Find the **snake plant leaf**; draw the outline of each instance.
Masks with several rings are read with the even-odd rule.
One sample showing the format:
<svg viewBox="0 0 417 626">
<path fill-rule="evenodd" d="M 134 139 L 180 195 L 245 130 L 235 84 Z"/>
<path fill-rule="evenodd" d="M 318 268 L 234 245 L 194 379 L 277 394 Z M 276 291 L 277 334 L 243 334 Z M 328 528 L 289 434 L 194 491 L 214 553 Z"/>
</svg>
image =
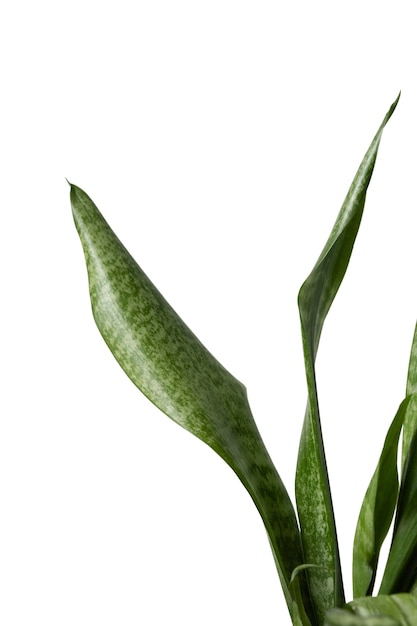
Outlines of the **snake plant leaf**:
<svg viewBox="0 0 417 626">
<path fill-rule="evenodd" d="M 355 536 L 353 556 L 353 594 L 355 598 L 372 594 L 380 550 L 391 523 L 397 502 L 399 486 L 397 465 L 399 436 L 403 426 L 403 459 L 406 459 L 417 425 L 417 406 L 416 402 L 417 380 L 417 332 L 415 329 L 411 350 L 407 377 L 406 394 L 405 398 L 401 404 L 388 432 L 378 464 L 364 498 L 357 525 Z M 394 592 L 394 588 L 387 587 L 383 588 L 387 592 Z"/>
<path fill-rule="evenodd" d="M 400 406 L 387 434 L 377 467 L 370 482 L 361 507 L 355 534 L 353 554 L 353 594 L 354 598 L 372 595 L 381 546 L 388 532 L 395 510 L 399 490 L 397 463 L 399 438 L 410 397 L 406 397 Z"/>
<path fill-rule="evenodd" d="M 417 617 L 417 597 L 406 593 L 391 595 L 381 595 L 374 597 L 366 597 L 357 599 L 349 603 L 342 609 L 338 609 L 329 611 L 326 617 L 324 626 L 415 626 Z"/>
<path fill-rule="evenodd" d="M 406 390 L 406 397 L 409 401 L 404 417 L 401 473 L 401 484 L 391 547 L 381 585 L 380 593 L 385 594 L 401 592 L 408 592 L 415 588 L 417 580 L 417 530 L 415 522 L 417 514 L 417 361 L 417 324 L 414 333 L 409 362 Z"/>
<path fill-rule="evenodd" d="M 363 159 L 346 197 L 330 235 L 311 273 L 301 287 L 298 298 L 308 393 L 307 407 L 300 444 L 296 475 L 296 497 L 301 529 L 305 561 L 321 566 L 307 571 L 312 597 L 319 624 L 323 623 L 324 616 L 328 609 L 344 605 L 344 596 L 336 531 L 323 443 L 316 386 L 315 361 L 321 333 L 325 319 L 346 271 L 361 220 L 368 186 L 372 175 L 383 130 L 398 103 L 399 95 L 390 108 Z"/>
<path fill-rule="evenodd" d="M 237 475 L 248 491 L 260 513 L 266 528 L 290 613 L 296 601 L 289 590 L 292 571 L 303 562 L 300 535 L 295 512 L 287 492 L 264 445 L 251 413 L 244 386 L 229 373 L 207 350 L 179 317 L 140 268 L 114 233 L 88 195 L 75 185 L 71 185 L 70 196 L 74 220 L 84 251 L 87 268 L 92 309 L 95 321 L 111 352 L 130 379 L 151 401 L 172 419 L 207 444 L 225 460 Z"/>
<path fill-rule="evenodd" d="M 404 470 L 404 466 L 408 455 L 409 448 L 417 432 L 417 409 L 408 411 L 405 421 L 404 419 L 402 447 L 402 470 Z M 406 390 L 406 395 L 417 394 L 417 324 L 416 324 L 413 337 L 412 345 L 409 362 Z"/>
<path fill-rule="evenodd" d="M 399 626 L 399 622 L 391 617 L 376 615 L 378 616 L 366 616 L 366 617 L 355 615 L 355 614 L 343 609 L 332 609 L 326 614 L 324 626 Z"/>
<path fill-rule="evenodd" d="M 415 437 L 409 442 L 407 456 L 404 464 L 397 506 L 392 542 L 380 588 L 380 594 L 388 594 L 404 592 L 409 592 L 415 584 L 417 572 L 417 526 L 416 522 L 417 516 L 417 437 Z M 404 422 L 415 422 L 417 411 L 417 393 L 409 395 L 410 400 Z M 415 617 L 417 623 L 417 611 Z"/>
</svg>

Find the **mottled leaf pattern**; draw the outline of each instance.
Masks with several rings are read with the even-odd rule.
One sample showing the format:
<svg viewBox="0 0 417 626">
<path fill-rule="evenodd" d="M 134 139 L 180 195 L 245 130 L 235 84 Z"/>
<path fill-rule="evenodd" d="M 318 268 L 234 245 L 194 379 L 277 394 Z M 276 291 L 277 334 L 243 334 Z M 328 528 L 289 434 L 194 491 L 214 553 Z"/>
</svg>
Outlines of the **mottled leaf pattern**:
<svg viewBox="0 0 417 626">
<path fill-rule="evenodd" d="M 417 620 L 417 598 L 409 594 L 388 595 L 380 595 L 376 597 L 370 597 L 360 598 L 351 602 L 343 609 L 338 609 L 329 611 L 325 620 L 324 626 L 416 626 Z"/>
<path fill-rule="evenodd" d="M 358 520 L 355 536 L 353 554 L 353 592 L 354 598 L 372 595 L 381 546 L 389 529 L 394 513 L 397 501 L 399 487 L 397 465 L 399 438 L 410 398 L 408 396 L 401 404 L 387 434 L 379 461 L 364 498 Z"/>
<path fill-rule="evenodd" d="M 71 184 L 71 201 L 74 219 L 84 250 L 88 273 L 91 302 L 95 321 L 105 341 L 116 359 L 135 385 L 157 406 L 172 419 L 206 443 L 230 465 L 250 493 L 264 521 L 290 612 L 294 603 L 289 586 L 292 571 L 303 562 L 298 526 L 292 503 L 263 443 L 250 411 L 244 386 L 225 370 L 205 348 L 174 311 L 143 272 L 113 232 L 92 201 L 80 188 Z"/>
<path fill-rule="evenodd" d="M 301 437 L 296 478 L 296 496 L 306 562 L 321 565 L 316 569 L 311 569 L 307 572 L 312 596 L 319 624 L 323 623 L 325 613 L 330 608 L 344 604 L 344 596 L 336 532 L 322 436 L 316 387 L 315 360 L 324 321 L 345 274 L 362 217 L 367 190 L 372 174 L 383 130 L 398 103 L 399 95 L 385 117 L 366 154 L 352 183 L 329 238 L 313 270 L 300 289 L 298 298 L 308 391 L 308 403 Z"/>
<path fill-rule="evenodd" d="M 391 548 L 381 585 L 380 593 L 415 592 L 417 584 L 417 444 L 417 324 L 414 333 L 409 365 L 406 391 L 410 400 L 404 419 L 402 455 L 402 476 Z"/>
<path fill-rule="evenodd" d="M 410 409 L 404 421 L 402 449 L 402 466 L 403 468 L 407 458 L 409 447 L 417 432 L 417 406 L 414 410 Z M 409 363 L 406 390 L 406 395 L 410 396 L 417 393 L 417 325 L 416 323 L 413 339 Z"/>
<path fill-rule="evenodd" d="M 415 435 L 408 444 L 406 459 L 403 468 L 392 542 L 379 594 L 390 594 L 404 592 L 409 592 L 415 583 L 417 575 L 417 439 Z M 415 423 L 417 411 L 417 394 L 413 393 L 409 397 L 409 402 L 404 422 Z"/>
<path fill-rule="evenodd" d="M 296 475 L 296 496 L 301 535 L 292 503 L 264 445 L 251 413 L 245 389 L 207 350 L 179 317 L 140 268 L 114 233 L 88 195 L 71 183 L 71 203 L 75 223 L 85 254 L 94 319 L 112 354 L 135 385 L 169 417 L 207 444 L 229 464 L 249 492 L 264 522 L 293 624 L 300 626 L 411 626 L 411 615 L 417 616 L 417 598 L 411 594 L 362 598 L 345 605 L 336 531 L 322 435 L 316 386 L 315 362 L 324 321 L 345 274 L 360 224 L 369 183 L 371 179 L 383 130 L 398 103 L 399 95 L 385 117 L 360 166 L 317 263 L 300 290 L 298 299 L 308 392 L 308 401 L 300 443 Z M 416 588 L 417 531 L 413 528 L 411 511 L 417 511 L 417 486 L 413 478 L 417 473 L 417 329 L 410 362 L 406 396 L 388 433 L 377 469 L 366 494 L 355 539 L 354 590 L 359 595 L 371 593 L 381 544 L 393 515 L 398 489 L 396 463 L 399 434 L 404 424 L 403 473 L 394 537 L 392 563 L 388 562 L 383 588 L 403 590 L 406 576 L 408 588 Z"/>
</svg>

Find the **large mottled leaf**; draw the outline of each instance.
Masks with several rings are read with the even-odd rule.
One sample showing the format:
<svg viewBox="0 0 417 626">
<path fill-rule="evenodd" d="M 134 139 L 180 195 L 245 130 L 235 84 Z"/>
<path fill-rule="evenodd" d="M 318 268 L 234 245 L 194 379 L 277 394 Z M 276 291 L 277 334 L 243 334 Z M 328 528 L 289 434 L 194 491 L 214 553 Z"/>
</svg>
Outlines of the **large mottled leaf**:
<svg viewBox="0 0 417 626">
<path fill-rule="evenodd" d="M 84 250 L 88 273 L 91 302 L 95 321 L 104 339 L 117 361 L 136 386 L 158 407 L 177 423 L 201 439 L 220 455 L 236 473 L 252 497 L 263 519 L 269 538 L 289 609 L 292 614 L 294 600 L 289 589 L 292 571 L 303 562 L 299 531 L 292 503 L 263 443 L 250 411 L 244 386 L 219 364 L 173 310 L 140 268 L 113 232 L 90 198 L 78 187 L 71 185 L 71 201 L 74 219 Z"/>
<path fill-rule="evenodd" d="M 329 608 L 343 605 L 344 597 L 335 525 L 322 436 L 316 387 L 315 360 L 324 321 L 345 274 L 362 217 L 367 190 L 372 174 L 383 130 L 398 102 L 399 96 L 387 113 L 362 162 L 345 199 L 329 238 L 313 270 L 300 289 L 298 298 L 308 390 L 308 403 L 301 437 L 296 478 L 296 495 L 306 562 L 316 564 L 321 567 L 307 571 L 312 596 L 319 623 L 323 623 L 324 615 Z"/>
<path fill-rule="evenodd" d="M 370 597 L 360 598 L 351 602 L 343 609 L 338 609 L 329 611 L 325 620 L 324 626 L 416 626 L 417 622 L 417 598 L 409 594 L 386 595 L 381 595 L 374 597 Z"/>
<path fill-rule="evenodd" d="M 397 465 L 399 437 L 409 402 L 409 396 L 401 404 L 387 434 L 379 461 L 364 497 L 356 528 L 353 553 L 353 592 L 354 598 L 367 596 L 372 594 L 381 547 L 391 524 L 397 501 L 399 487 Z"/>
</svg>

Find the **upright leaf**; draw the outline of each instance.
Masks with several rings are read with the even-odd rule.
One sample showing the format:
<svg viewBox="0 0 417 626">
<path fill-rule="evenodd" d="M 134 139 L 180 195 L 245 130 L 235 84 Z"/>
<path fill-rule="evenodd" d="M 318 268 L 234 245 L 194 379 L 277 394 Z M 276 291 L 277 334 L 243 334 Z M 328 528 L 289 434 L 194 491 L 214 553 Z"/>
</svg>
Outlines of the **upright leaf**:
<svg viewBox="0 0 417 626">
<path fill-rule="evenodd" d="M 411 411 L 410 409 L 404 422 L 402 449 L 402 468 L 404 468 L 410 446 L 417 432 L 417 410 Z M 410 396 L 417 393 L 417 323 L 414 332 L 411 351 L 410 355 L 406 389 L 406 395 Z"/>
<path fill-rule="evenodd" d="M 380 594 L 387 594 L 410 591 L 415 585 L 417 578 L 417 431 L 417 324 L 414 333 L 409 362 L 406 391 L 406 397 L 409 401 L 404 417 L 402 457 L 402 472 L 401 483 L 393 534 L 392 542 L 380 589 Z"/>
<path fill-rule="evenodd" d="M 353 592 L 354 598 L 371 595 L 373 590 L 379 557 L 381 547 L 389 529 L 394 513 L 398 495 L 398 479 L 397 462 L 399 437 L 409 402 L 409 396 L 401 404 L 387 434 L 379 461 L 364 498 L 358 520 L 355 536 L 353 554 Z"/>
<path fill-rule="evenodd" d="M 374 585 L 380 550 L 391 523 L 397 502 L 399 487 L 397 465 L 399 435 L 404 424 L 403 441 L 403 460 L 407 456 L 416 427 L 417 413 L 416 396 L 417 386 L 417 332 L 415 332 L 412 345 L 407 376 L 406 395 L 388 432 L 378 464 L 364 498 L 359 517 L 355 536 L 353 556 L 353 587 L 354 597 L 371 595 Z M 382 589 L 387 593 L 407 590 L 396 588 L 386 581 Z M 401 544 L 401 550 L 405 549 L 405 544 Z M 391 572 L 393 566 L 391 562 L 390 567 Z"/>
<path fill-rule="evenodd" d="M 267 531 L 289 609 L 291 614 L 297 598 L 293 598 L 290 589 L 291 574 L 303 561 L 299 531 L 294 510 L 286 490 L 269 456 L 251 414 L 244 386 L 219 364 L 177 315 L 140 268 L 113 232 L 92 201 L 80 188 L 71 184 L 71 201 L 74 219 L 84 250 L 88 273 L 91 302 L 95 321 L 104 339 L 117 361 L 136 386 L 157 406 L 173 420 L 205 442 L 223 458 L 235 472 L 250 494 L 261 515 Z"/>
<path fill-rule="evenodd" d="M 404 464 L 393 534 L 392 542 L 379 594 L 390 594 L 411 591 L 417 579 L 417 454 L 417 437 L 415 436 L 408 444 L 407 456 Z M 404 422 L 415 422 L 417 411 L 417 393 L 409 395 L 410 400 Z M 417 611 L 415 618 L 417 624 Z"/>
<path fill-rule="evenodd" d="M 323 443 L 316 386 L 315 361 L 324 321 L 345 274 L 361 220 L 368 186 L 371 178 L 383 130 L 398 103 L 399 95 L 385 117 L 366 154 L 352 183 L 329 238 L 314 268 L 300 290 L 298 299 L 308 391 L 308 403 L 301 437 L 296 477 L 296 495 L 306 562 L 319 565 L 318 569 L 309 569 L 308 576 L 311 592 L 319 624 L 323 624 L 325 612 L 330 608 L 343 605 L 344 596 L 335 524 Z"/>
</svg>

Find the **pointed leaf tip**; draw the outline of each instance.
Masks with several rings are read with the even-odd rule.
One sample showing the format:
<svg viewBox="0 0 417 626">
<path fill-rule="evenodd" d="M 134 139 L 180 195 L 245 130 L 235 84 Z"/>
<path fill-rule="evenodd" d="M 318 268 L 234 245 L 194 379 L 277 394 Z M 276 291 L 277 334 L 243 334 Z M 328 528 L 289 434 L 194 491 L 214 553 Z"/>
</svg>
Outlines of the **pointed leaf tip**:
<svg viewBox="0 0 417 626">
<path fill-rule="evenodd" d="M 168 416 L 215 450 L 232 468 L 245 486 L 255 503 L 266 527 L 290 613 L 298 610 L 308 596 L 303 576 L 297 578 L 297 596 L 290 583 L 291 572 L 303 561 L 300 537 L 294 509 L 287 492 L 264 445 L 250 410 L 245 387 L 225 369 L 201 343 L 167 302 L 128 252 L 87 194 L 79 186 L 71 185 L 70 198 L 75 223 L 84 251 L 88 273 L 92 309 L 95 321 L 111 352 L 125 372 L 142 393 Z"/>
</svg>

